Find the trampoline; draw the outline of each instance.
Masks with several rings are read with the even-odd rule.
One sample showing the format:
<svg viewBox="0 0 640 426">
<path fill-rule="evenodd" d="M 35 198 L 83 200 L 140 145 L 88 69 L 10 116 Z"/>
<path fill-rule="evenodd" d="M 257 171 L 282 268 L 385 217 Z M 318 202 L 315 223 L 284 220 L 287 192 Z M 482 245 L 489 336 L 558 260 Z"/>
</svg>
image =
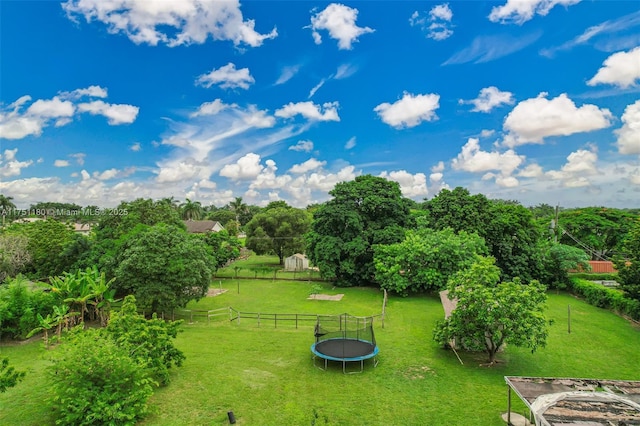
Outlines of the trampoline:
<svg viewBox="0 0 640 426">
<path fill-rule="evenodd" d="M 328 369 L 328 361 L 342 362 L 343 373 L 347 373 L 346 366 L 348 362 L 360 362 L 360 373 L 364 368 L 364 360 L 373 359 L 374 368 L 378 363 L 376 357 L 379 353 L 379 349 L 376 344 L 373 329 L 373 317 L 356 317 L 346 314 L 336 316 L 319 316 L 315 329 L 315 342 L 311 347 L 315 365 L 317 366 L 316 360 L 319 358 L 324 360 L 324 370 Z"/>
</svg>

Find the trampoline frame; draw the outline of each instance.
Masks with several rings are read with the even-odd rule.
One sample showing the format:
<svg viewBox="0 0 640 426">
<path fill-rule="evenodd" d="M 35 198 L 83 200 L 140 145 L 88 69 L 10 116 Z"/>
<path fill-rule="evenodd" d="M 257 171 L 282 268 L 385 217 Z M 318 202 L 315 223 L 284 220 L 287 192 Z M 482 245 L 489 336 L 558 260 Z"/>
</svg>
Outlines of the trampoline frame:
<svg viewBox="0 0 640 426">
<path fill-rule="evenodd" d="M 374 369 L 378 365 L 378 361 L 376 357 L 379 352 L 379 348 L 375 344 L 373 351 L 368 354 L 356 357 L 352 357 L 342 358 L 330 356 L 317 351 L 316 347 L 316 343 L 311 345 L 311 350 L 313 354 L 314 366 L 323 370 L 326 371 L 328 367 L 328 361 L 333 361 L 342 362 L 343 374 L 362 373 L 364 368 L 364 361 L 373 358 Z M 346 368 L 346 362 L 357 362 L 360 362 L 361 371 L 354 371 L 347 373 Z M 324 368 L 318 366 L 316 361 L 319 358 L 324 359 Z M 355 340 L 357 339 L 334 339 L 337 340 Z M 362 342 L 362 340 L 356 340 L 358 341 Z M 371 344 L 371 342 L 366 342 Z"/>
</svg>

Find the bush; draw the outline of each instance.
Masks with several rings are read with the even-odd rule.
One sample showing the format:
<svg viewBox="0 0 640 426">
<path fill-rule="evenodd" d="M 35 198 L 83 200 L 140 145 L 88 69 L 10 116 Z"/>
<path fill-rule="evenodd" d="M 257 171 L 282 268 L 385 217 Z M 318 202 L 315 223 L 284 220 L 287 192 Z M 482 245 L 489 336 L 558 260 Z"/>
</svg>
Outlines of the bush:
<svg viewBox="0 0 640 426">
<path fill-rule="evenodd" d="M 596 283 L 586 280 L 572 277 L 571 282 L 571 289 L 573 293 L 582 297 L 590 304 L 599 307 L 615 311 L 620 314 L 626 315 L 636 320 L 640 320 L 640 301 L 628 298 L 619 290 L 608 288 Z"/>
<path fill-rule="evenodd" d="M 30 331 L 38 326 L 37 314 L 45 316 L 51 312 L 54 304 L 53 296 L 40 290 L 32 290 L 27 286 L 28 281 L 21 276 L 12 279 L 8 279 L 7 284 L 0 286 L 0 337 L 6 333 L 13 338 L 24 338 Z"/>
<path fill-rule="evenodd" d="M 48 369 L 51 383 L 51 396 L 49 402 L 55 412 L 56 424 L 69 425 L 129 425 L 134 424 L 148 413 L 147 400 L 152 394 L 154 382 L 142 368 L 131 358 L 127 349 L 119 346 L 107 334 L 104 330 L 93 329 L 84 331 L 78 330 L 71 334 L 68 341 L 57 349 L 52 368 Z"/>
<path fill-rule="evenodd" d="M 598 281 L 615 281 L 619 278 L 617 273 L 589 273 L 581 272 L 579 273 L 570 273 L 569 276 L 571 278 L 575 278 L 587 280 Z"/>
<path fill-rule="evenodd" d="M 122 347 L 127 348 L 133 360 L 141 367 L 147 370 L 151 376 L 165 386 L 169 381 L 169 370 L 173 365 L 180 366 L 185 358 L 184 354 L 173 345 L 172 339 L 176 338 L 179 326 L 183 321 L 165 321 L 154 317 L 148 320 L 141 315 L 137 314 L 137 309 L 135 303 L 135 297 L 130 295 L 125 297 L 120 311 L 113 314 L 106 330 L 116 343 Z"/>
</svg>

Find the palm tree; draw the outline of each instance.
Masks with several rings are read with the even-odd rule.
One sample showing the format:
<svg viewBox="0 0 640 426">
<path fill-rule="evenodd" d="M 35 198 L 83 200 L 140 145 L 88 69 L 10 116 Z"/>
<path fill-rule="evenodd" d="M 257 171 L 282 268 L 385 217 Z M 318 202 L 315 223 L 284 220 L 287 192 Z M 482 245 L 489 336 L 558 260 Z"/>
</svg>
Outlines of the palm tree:
<svg viewBox="0 0 640 426">
<path fill-rule="evenodd" d="M 16 208 L 15 204 L 12 202 L 13 198 L 13 197 L 0 194 L 0 210 L 2 213 L 2 224 L 4 227 L 5 221 L 5 219 L 6 215 Z"/>
<path fill-rule="evenodd" d="M 242 197 L 236 197 L 234 201 L 230 202 L 229 205 L 230 209 L 235 213 L 236 222 L 240 223 L 240 219 L 239 221 L 240 214 L 244 213 L 248 210 L 248 206 L 243 202 Z"/>
<path fill-rule="evenodd" d="M 187 198 L 185 203 L 181 204 L 182 214 L 183 219 L 188 220 L 199 220 L 203 216 L 204 210 L 200 202 L 198 201 L 193 202 Z"/>
</svg>

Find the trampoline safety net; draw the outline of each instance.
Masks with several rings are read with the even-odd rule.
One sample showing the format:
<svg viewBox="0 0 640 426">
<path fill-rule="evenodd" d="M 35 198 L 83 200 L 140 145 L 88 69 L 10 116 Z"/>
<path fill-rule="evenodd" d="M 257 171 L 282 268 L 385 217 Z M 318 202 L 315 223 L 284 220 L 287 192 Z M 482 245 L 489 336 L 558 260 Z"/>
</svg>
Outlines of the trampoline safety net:
<svg viewBox="0 0 640 426">
<path fill-rule="evenodd" d="M 373 317 L 358 317 L 347 314 L 331 316 L 318 316 L 315 332 L 316 349 L 322 347 L 325 354 L 338 358 L 349 358 L 362 356 L 372 352 L 376 345 L 375 337 L 373 329 Z"/>
</svg>

